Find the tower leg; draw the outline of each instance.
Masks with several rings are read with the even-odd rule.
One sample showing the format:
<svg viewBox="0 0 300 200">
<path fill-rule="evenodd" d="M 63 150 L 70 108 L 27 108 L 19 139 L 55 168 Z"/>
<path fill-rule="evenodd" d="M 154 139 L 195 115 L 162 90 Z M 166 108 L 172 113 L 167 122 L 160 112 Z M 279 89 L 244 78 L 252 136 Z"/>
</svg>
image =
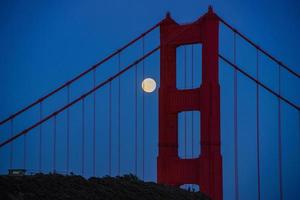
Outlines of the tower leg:
<svg viewBox="0 0 300 200">
<path fill-rule="evenodd" d="M 160 69 L 159 110 L 159 153 L 157 161 L 157 179 L 159 183 L 177 186 L 185 184 L 198 184 L 201 190 L 214 200 L 222 200 L 223 196 L 222 189 L 222 159 L 220 149 L 220 92 L 218 76 L 218 18 L 210 8 L 207 13 L 195 22 L 191 24 L 183 25 L 178 24 L 168 15 L 161 24 L 160 28 L 161 52 Z M 177 90 L 176 83 L 176 49 L 179 45 L 202 43 L 202 83 L 199 88 L 182 90 Z M 201 111 L 201 128 L 201 157 L 190 159 L 180 159 L 178 156 L 178 113 L 184 111 L 194 111 Z"/>
</svg>

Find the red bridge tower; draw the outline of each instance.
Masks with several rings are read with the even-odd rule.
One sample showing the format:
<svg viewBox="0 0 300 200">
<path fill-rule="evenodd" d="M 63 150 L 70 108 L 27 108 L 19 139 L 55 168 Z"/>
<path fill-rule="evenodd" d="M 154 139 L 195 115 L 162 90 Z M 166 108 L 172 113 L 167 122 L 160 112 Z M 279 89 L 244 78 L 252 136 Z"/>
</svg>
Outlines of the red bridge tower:
<svg viewBox="0 0 300 200">
<path fill-rule="evenodd" d="M 178 186 L 185 184 L 196 184 L 201 187 L 201 191 L 207 194 L 214 200 L 222 200 L 222 159 L 220 149 L 220 91 L 218 73 L 218 44 L 219 22 L 218 18 L 214 13 L 211 7 L 207 13 L 192 24 L 182 25 L 177 24 L 168 14 L 160 26 L 161 57 L 160 70 L 159 109 L 159 153 L 157 161 L 158 178 L 158 183 L 173 185 Z M 200 87 L 195 89 L 178 90 L 176 87 L 176 48 L 181 45 L 202 43 L 202 83 Z M 201 119 L 199 123 L 201 124 L 201 153 L 200 157 L 191 159 L 180 159 L 178 155 L 178 113 L 182 111 L 194 111 L 201 111 Z"/>
</svg>

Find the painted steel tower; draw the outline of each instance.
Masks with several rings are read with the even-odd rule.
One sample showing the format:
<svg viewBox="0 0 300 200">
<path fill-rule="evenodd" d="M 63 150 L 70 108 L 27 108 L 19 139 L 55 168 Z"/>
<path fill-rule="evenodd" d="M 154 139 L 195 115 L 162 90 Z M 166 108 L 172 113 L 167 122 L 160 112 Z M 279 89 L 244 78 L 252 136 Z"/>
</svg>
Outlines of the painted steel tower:
<svg viewBox="0 0 300 200">
<path fill-rule="evenodd" d="M 160 26 L 161 59 L 160 64 L 159 114 L 159 153 L 157 161 L 157 176 L 158 183 L 173 185 L 178 186 L 185 184 L 198 184 L 202 191 L 210 196 L 213 200 L 222 200 L 222 159 L 220 149 L 220 90 L 218 72 L 218 51 L 219 19 L 210 7 L 208 12 L 196 21 L 190 24 L 180 25 L 175 22 L 168 13 Z M 202 83 L 200 88 L 180 90 L 176 89 L 176 47 L 189 44 L 202 44 Z M 178 114 L 183 111 L 200 111 L 201 115 L 200 123 L 201 143 L 201 154 L 198 158 L 186 159 L 179 158 L 178 153 Z"/>
</svg>

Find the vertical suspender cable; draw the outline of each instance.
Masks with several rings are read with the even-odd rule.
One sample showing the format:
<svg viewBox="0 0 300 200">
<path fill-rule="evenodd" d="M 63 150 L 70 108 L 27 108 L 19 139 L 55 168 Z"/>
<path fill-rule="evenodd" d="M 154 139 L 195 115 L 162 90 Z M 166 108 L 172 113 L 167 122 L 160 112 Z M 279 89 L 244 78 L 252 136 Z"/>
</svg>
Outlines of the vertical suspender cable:
<svg viewBox="0 0 300 200">
<path fill-rule="evenodd" d="M 298 155 L 300 155 L 300 110 L 298 110 Z M 298 161 L 300 165 L 300 156 L 298 156 Z M 298 185 L 299 183 L 300 179 L 299 181 L 298 179 Z"/>
<path fill-rule="evenodd" d="M 55 174 L 56 170 L 56 130 L 57 132 L 56 127 L 56 115 L 54 115 L 53 120 L 54 120 L 53 123 L 54 128 L 53 129 L 53 171 Z"/>
<path fill-rule="evenodd" d="M 298 147 L 299 151 L 298 152 L 300 156 L 300 110 L 298 110 L 298 126 L 299 140 L 299 145 L 298 143 L 299 146 Z M 299 158 L 300 158 L 300 157 L 299 156 Z"/>
<path fill-rule="evenodd" d="M 82 167 L 82 176 L 84 175 L 84 171 L 85 165 L 84 167 L 85 151 L 85 100 L 83 97 L 82 102 L 82 153 L 81 157 L 82 156 L 81 160 L 82 164 L 81 163 Z"/>
<path fill-rule="evenodd" d="M 259 134 L 260 136 L 259 121 L 259 86 L 257 82 L 256 87 L 256 144 L 257 150 L 256 148 L 257 154 L 257 176 L 258 182 L 257 186 L 258 192 L 258 200 L 260 200 L 260 195 L 261 197 L 260 190 L 260 141 Z M 259 52 L 257 48 L 256 50 L 256 73 L 257 79 L 259 82 Z"/>
<path fill-rule="evenodd" d="M 118 175 L 120 175 L 121 155 L 121 137 L 120 139 L 121 133 L 121 120 L 120 122 L 121 118 L 120 116 L 121 110 L 121 94 L 120 89 L 121 91 L 121 76 L 119 76 L 118 81 Z M 121 56 L 119 52 L 118 57 L 118 67 L 119 73 L 121 70 L 121 61 L 120 56 Z"/>
<path fill-rule="evenodd" d="M 238 129 L 237 120 L 237 98 L 237 71 L 238 70 L 234 69 L 234 159 L 235 185 L 235 199 L 238 200 L 239 200 L 239 196 L 238 175 L 238 138 L 237 127 Z M 234 64 L 236 64 L 236 32 L 234 32 Z"/>
<path fill-rule="evenodd" d="M 142 177 L 144 181 L 145 179 L 145 113 L 144 115 L 145 108 L 145 104 L 144 100 L 145 96 L 144 91 L 142 94 L 142 133 L 143 137 L 142 144 Z M 145 50 L 145 45 L 144 36 L 142 39 L 142 55 L 144 58 Z M 143 58 L 142 65 L 142 75 L 144 81 L 145 75 L 145 67 L 144 60 Z"/>
<path fill-rule="evenodd" d="M 194 111 L 192 111 L 191 116 L 191 157 L 194 158 Z M 194 45 L 192 45 L 191 48 L 191 88 L 194 88 Z M 194 185 L 191 185 L 192 191 L 194 191 Z"/>
<path fill-rule="evenodd" d="M 67 111 L 67 150 L 66 167 L 66 172 L 69 173 L 69 169 L 70 155 L 70 108 L 68 108 Z M 69 105 L 70 101 L 70 85 L 68 85 L 67 88 L 67 102 Z"/>
<path fill-rule="evenodd" d="M 192 45 L 191 50 L 191 85 L 193 89 L 194 87 L 194 45 Z M 191 147 L 192 157 L 194 157 L 194 111 L 192 111 L 191 122 L 191 135 L 192 133 L 191 137 L 192 143 Z"/>
<path fill-rule="evenodd" d="M 186 160 L 187 157 L 187 115 L 185 111 L 184 113 L 184 156 Z M 187 89 L 186 86 L 187 88 L 187 65 L 186 67 L 187 63 L 186 58 L 187 55 L 186 46 L 184 46 L 184 88 Z"/>
<path fill-rule="evenodd" d="M 137 89 L 138 85 L 137 74 L 137 64 L 135 67 L 135 87 L 134 85 L 135 89 L 135 174 L 137 177 L 137 164 L 138 150 L 137 145 L 138 145 L 137 141 L 138 123 L 137 118 L 138 112 L 137 107 L 138 109 L 137 104 L 138 104 L 137 99 Z"/>
<path fill-rule="evenodd" d="M 27 149 L 27 134 L 24 134 L 23 139 L 24 137 L 23 143 L 24 141 L 23 148 L 23 169 L 26 169 L 26 161 L 27 151 L 26 153 Z"/>
<path fill-rule="evenodd" d="M 278 155 L 279 179 L 279 186 L 280 200 L 283 200 L 282 181 L 282 142 L 281 125 L 281 101 L 279 97 L 278 100 Z M 278 85 L 279 95 L 281 95 L 281 67 L 282 66 L 278 65 Z"/>
<path fill-rule="evenodd" d="M 39 171 L 41 174 L 42 170 L 42 124 L 40 124 L 39 127 Z M 43 104 L 42 100 L 39 104 L 39 119 L 42 120 L 42 102 Z"/>
<path fill-rule="evenodd" d="M 109 173 L 110 177 L 112 175 L 111 172 L 111 162 L 112 158 L 111 153 L 112 133 L 112 124 L 111 119 L 112 107 L 111 109 L 112 93 L 111 95 L 112 85 L 110 80 L 109 85 L 109 103 L 108 101 L 109 105 L 109 114 L 108 112 L 109 116 L 108 115 L 109 123 L 109 150 L 108 148 L 109 156 Z"/>
<path fill-rule="evenodd" d="M 187 159 L 187 114 L 188 113 L 184 112 L 184 158 Z M 186 50 L 186 46 L 184 46 L 184 89 L 187 89 L 187 65 L 186 67 L 187 63 L 186 58 L 187 54 Z M 189 188 L 189 185 L 186 185 L 186 189 Z M 185 174 L 186 172 L 186 168 L 184 168 Z"/>
<path fill-rule="evenodd" d="M 10 145 L 10 169 L 14 168 L 13 167 L 13 142 L 11 142 Z M 14 118 L 12 118 L 11 120 L 10 127 L 11 125 L 10 130 L 10 137 L 13 137 L 14 133 L 13 135 L 14 127 L 14 122 L 13 124 Z"/>
<path fill-rule="evenodd" d="M 93 92 L 93 175 L 95 178 L 96 161 L 96 92 Z M 93 72 L 93 87 L 95 90 L 96 84 L 96 69 L 94 69 Z"/>
</svg>

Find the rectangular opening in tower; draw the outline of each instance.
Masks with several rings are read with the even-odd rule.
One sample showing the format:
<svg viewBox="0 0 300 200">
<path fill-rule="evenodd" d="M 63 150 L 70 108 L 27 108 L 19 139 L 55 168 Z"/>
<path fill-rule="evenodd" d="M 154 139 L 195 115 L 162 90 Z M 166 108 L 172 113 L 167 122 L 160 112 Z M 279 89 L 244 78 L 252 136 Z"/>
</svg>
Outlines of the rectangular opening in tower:
<svg viewBox="0 0 300 200">
<path fill-rule="evenodd" d="M 201 84 L 202 80 L 202 44 L 198 43 L 196 44 L 182 45 L 177 47 L 176 50 L 176 85 L 177 89 L 181 90 L 188 89 L 199 88 Z"/>
<path fill-rule="evenodd" d="M 184 159 L 198 158 L 200 154 L 200 129 L 200 122 L 201 116 L 199 111 L 189 111 L 185 112 L 182 112 L 178 113 L 178 154 L 179 158 Z"/>
</svg>

